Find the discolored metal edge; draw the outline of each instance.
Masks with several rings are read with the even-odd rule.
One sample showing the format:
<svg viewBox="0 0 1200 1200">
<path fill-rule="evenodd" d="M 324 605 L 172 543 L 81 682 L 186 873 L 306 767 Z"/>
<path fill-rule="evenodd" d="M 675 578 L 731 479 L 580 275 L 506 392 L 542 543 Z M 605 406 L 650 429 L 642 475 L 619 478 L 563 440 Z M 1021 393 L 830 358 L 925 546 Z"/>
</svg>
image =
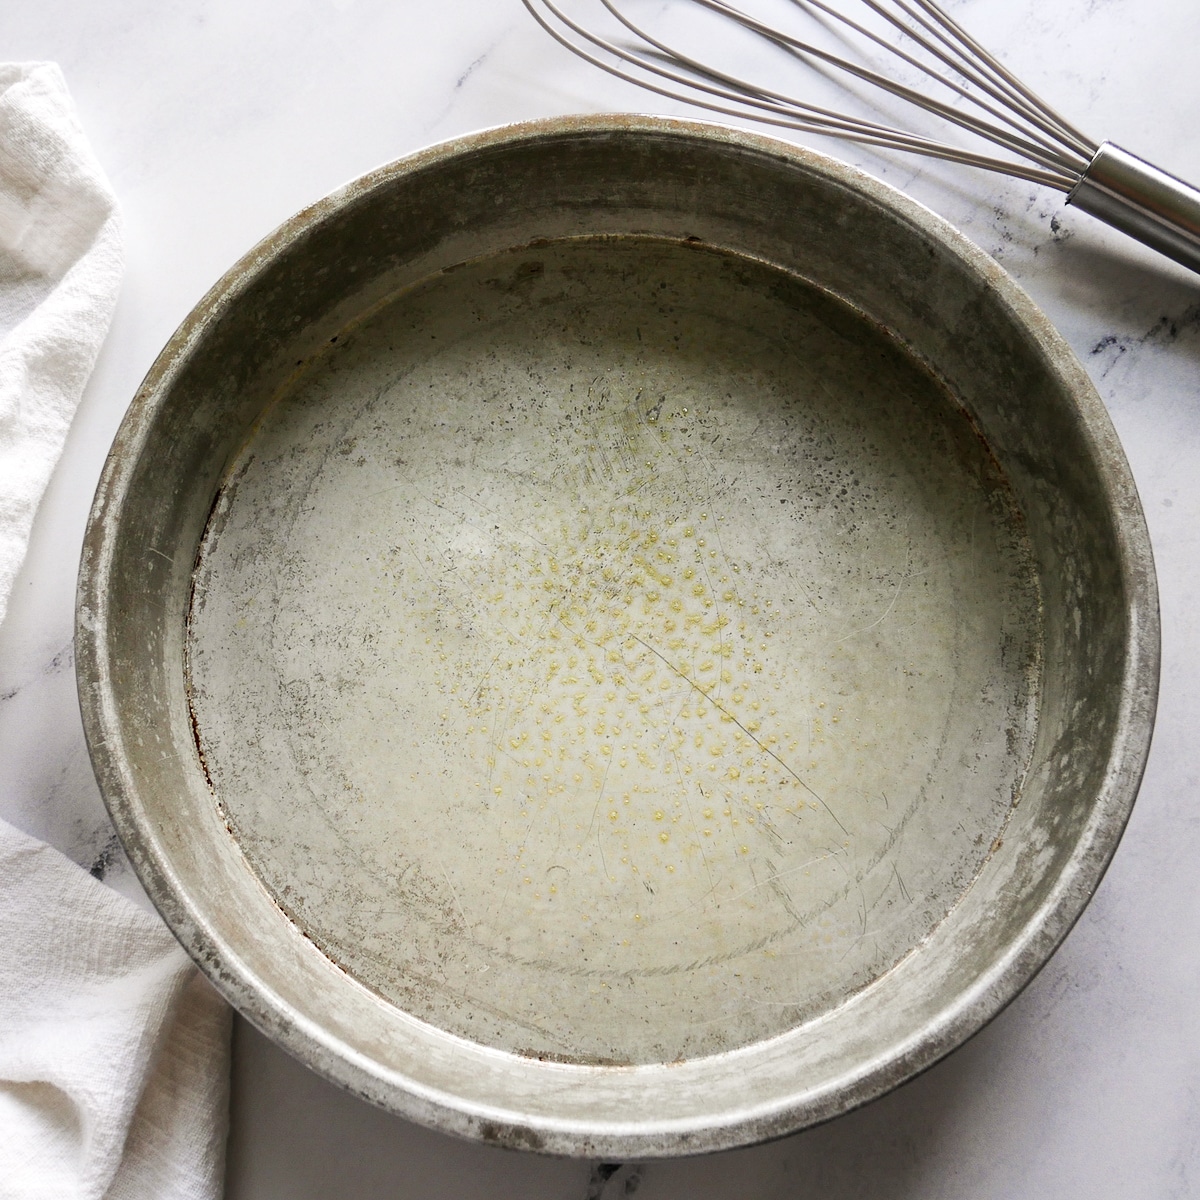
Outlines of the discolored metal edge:
<svg viewBox="0 0 1200 1200">
<path fill-rule="evenodd" d="M 1160 641 L 1157 587 L 1148 530 L 1127 461 L 1102 401 L 1072 351 L 1044 315 L 999 265 L 940 217 L 889 186 L 826 156 L 771 138 L 709 123 L 620 114 L 549 119 L 487 130 L 430 147 L 355 180 L 289 219 L 235 264 L 195 307 L 154 362 L 120 427 L 100 479 L 84 539 L 77 598 L 76 669 L 83 724 L 98 782 L 118 834 L 147 892 L 186 950 L 235 1009 L 312 1069 L 364 1099 L 423 1125 L 497 1145 L 554 1154 L 619 1158 L 671 1157 L 720 1150 L 775 1138 L 835 1117 L 876 1098 L 933 1065 L 986 1024 L 1032 979 L 1078 918 L 1112 858 L 1129 817 L 1149 752 L 1158 688 Z M 121 748 L 113 671 L 105 636 L 108 620 L 106 586 L 122 503 L 147 433 L 180 365 L 213 321 L 230 309 L 255 275 L 339 208 L 396 179 L 468 152 L 575 133 L 617 134 L 628 131 L 730 143 L 794 164 L 870 198 L 948 249 L 1035 338 L 1047 362 L 1074 397 L 1079 424 L 1094 450 L 1098 473 L 1108 498 L 1122 581 L 1129 600 L 1126 670 L 1118 726 L 1104 780 L 1072 861 L 1006 958 L 894 1052 L 814 1095 L 733 1112 L 718 1124 L 689 1121 L 584 1125 L 468 1103 L 422 1086 L 355 1053 L 270 991 L 192 906 L 163 846 L 137 819 L 136 788 Z M 620 1068 L 659 1072 L 670 1067 Z M 603 1069 L 547 1067 L 557 1071 Z"/>
</svg>

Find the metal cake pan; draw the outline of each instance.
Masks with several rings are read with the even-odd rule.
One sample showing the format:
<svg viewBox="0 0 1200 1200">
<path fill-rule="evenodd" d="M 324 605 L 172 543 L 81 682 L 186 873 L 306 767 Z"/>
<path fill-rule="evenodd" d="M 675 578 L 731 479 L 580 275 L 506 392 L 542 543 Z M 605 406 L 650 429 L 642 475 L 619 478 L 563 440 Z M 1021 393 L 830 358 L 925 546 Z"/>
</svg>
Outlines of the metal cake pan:
<svg viewBox="0 0 1200 1200">
<path fill-rule="evenodd" d="M 85 537 L 78 608 L 77 670 L 87 739 L 107 806 L 144 885 L 185 948 L 244 1015 L 319 1072 L 398 1114 L 453 1133 L 555 1153 L 637 1157 L 710 1151 L 779 1135 L 844 1112 L 911 1077 L 972 1035 L 1028 982 L 1080 914 L 1117 845 L 1145 765 L 1157 691 L 1158 613 L 1151 551 L 1137 495 L 1112 425 L 1084 372 L 1047 320 L 997 265 L 926 209 L 842 164 L 784 143 L 715 126 L 624 116 L 564 119 L 490 131 L 432 148 L 366 176 L 291 219 L 232 269 L 174 334 L 133 402 L 106 465 Z"/>
</svg>

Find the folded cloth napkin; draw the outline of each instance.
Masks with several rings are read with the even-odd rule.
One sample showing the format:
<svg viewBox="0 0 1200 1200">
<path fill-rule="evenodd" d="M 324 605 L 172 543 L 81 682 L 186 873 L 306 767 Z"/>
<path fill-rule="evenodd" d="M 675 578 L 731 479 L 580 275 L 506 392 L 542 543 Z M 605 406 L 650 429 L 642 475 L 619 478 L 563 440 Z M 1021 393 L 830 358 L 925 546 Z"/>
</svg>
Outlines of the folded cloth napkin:
<svg viewBox="0 0 1200 1200">
<path fill-rule="evenodd" d="M 159 920 L 96 880 L 59 852 L 0 821 L 0 1199 L 22 1200 L 213 1200 L 221 1194 L 227 1107 L 229 1012 Z M 0 64 L 0 621 L 24 555 L 35 513 L 111 319 L 123 265 L 119 221 L 112 192 L 87 145 L 59 70 L 52 64 Z"/>
</svg>

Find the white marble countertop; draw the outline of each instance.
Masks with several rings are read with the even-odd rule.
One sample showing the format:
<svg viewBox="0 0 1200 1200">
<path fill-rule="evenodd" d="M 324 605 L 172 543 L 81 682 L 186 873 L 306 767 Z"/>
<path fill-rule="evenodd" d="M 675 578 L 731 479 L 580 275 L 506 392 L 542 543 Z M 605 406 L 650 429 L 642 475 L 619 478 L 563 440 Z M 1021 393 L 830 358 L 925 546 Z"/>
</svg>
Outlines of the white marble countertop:
<svg viewBox="0 0 1200 1200">
<path fill-rule="evenodd" d="M 1200 1193 L 1200 893 L 1192 873 L 1200 857 L 1195 731 L 1200 722 L 1200 471 L 1200 279 L 1109 232 L 1033 186 L 809 139 L 811 144 L 861 165 L 938 211 L 999 260 L 1041 304 L 1078 353 L 1107 403 L 1134 469 L 1156 550 L 1163 614 L 1163 676 L 1157 731 L 1144 786 L 1117 857 L 1082 920 L 1035 982 L 987 1029 L 924 1076 L 866 1109 L 772 1145 L 687 1161 L 599 1166 L 496 1151 L 428 1132 L 370 1108 L 315 1077 L 241 1022 L 236 1033 L 228 1191 L 231 1200 L 387 1197 L 799 1197 L 1182 1197 Z M 1 20 L 4 58 L 59 62 L 88 132 L 124 206 L 129 268 L 115 323 L 42 509 L 0 640 L 0 815 L 52 843 L 131 896 L 140 893 L 110 829 L 91 774 L 73 693 L 72 610 L 78 547 L 99 469 L 124 409 L 156 353 L 187 311 L 236 258 L 295 210 L 377 164 L 470 129 L 545 115 L 602 110 L 685 111 L 577 63 L 536 28 L 517 0 L 457 0 L 436 6 L 408 0 L 181 0 L 169 5 L 141 0 L 9 0 Z M 1186 178 L 1200 179 L 1199 9 L 1192 0 L 1064 0 L 1051 9 L 1032 0 L 959 0 L 953 11 L 1025 79 L 1087 131 L 1117 141 Z"/>
</svg>

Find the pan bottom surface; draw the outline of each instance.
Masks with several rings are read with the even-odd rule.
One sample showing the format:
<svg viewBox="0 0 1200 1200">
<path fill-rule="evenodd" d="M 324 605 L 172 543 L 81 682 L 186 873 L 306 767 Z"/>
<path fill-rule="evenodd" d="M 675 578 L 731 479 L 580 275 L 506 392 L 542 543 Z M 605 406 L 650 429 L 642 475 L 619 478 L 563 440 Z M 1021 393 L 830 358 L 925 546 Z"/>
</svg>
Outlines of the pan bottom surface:
<svg viewBox="0 0 1200 1200">
<path fill-rule="evenodd" d="M 973 881 L 1018 799 L 1036 730 L 1042 624 L 1037 579 L 1020 512 L 986 441 L 940 382 L 888 335 L 844 303 L 770 266 L 700 246 L 638 238 L 594 238 L 518 249 L 440 274 L 365 314 L 298 370 L 265 412 L 222 487 L 200 551 L 189 618 L 186 667 L 197 744 L 225 820 L 262 885 L 308 937 L 359 982 L 415 1017 L 486 1045 L 549 1059 L 616 1064 L 677 1061 L 755 1043 L 818 1017 L 877 979 L 924 940 Z"/>
</svg>

